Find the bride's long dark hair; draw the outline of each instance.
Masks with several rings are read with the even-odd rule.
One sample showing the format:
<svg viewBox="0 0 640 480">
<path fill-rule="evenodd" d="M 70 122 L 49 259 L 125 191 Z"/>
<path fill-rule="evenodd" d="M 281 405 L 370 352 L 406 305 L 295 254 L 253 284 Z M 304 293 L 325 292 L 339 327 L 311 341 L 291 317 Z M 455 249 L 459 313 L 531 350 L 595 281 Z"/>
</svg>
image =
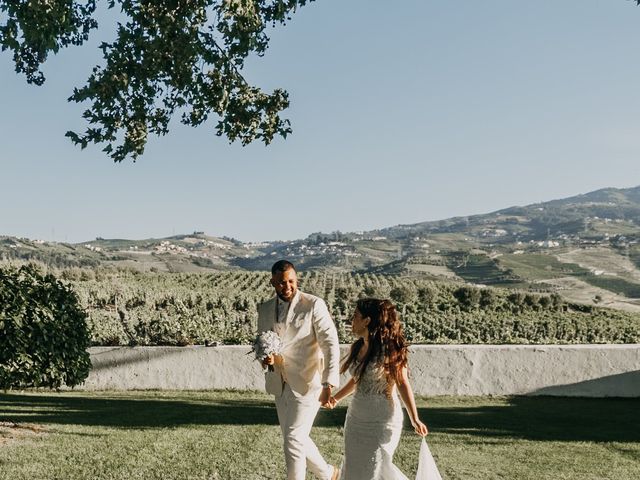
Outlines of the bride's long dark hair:
<svg viewBox="0 0 640 480">
<path fill-rule="evenodd" d="M 402 369 L 407 366 L 408 360 L 407 351 L 408 347 L 396 309 L 393 303 L 388 300 L 383 300 L 372 298 L 365 298 L 357 301 L 356 308 L 364 318 L 370 318 L 368 326 L 369 344 L 369 349 L 366 353 L 362 362 L 356 364 L 354 378 L 357 383 L 371 361 L 381 362 L 389 385 L 400 382 Z M 340 369 L 341 373 L 345 373 L 355 361 L 365 341 L 361 338 L 352 344 L 349 354 Z"/>
</svg>

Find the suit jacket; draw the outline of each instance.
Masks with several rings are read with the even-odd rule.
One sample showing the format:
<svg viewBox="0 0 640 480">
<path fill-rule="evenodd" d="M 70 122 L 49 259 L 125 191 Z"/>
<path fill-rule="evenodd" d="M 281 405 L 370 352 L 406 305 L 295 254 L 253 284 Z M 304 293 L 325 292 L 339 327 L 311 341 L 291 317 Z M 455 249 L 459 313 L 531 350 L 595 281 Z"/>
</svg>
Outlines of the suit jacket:
<svg viewBox="0 0 640 480">
<path fill-rule="evenodd" d="M 266 391 L 279 396 L 282 391 L 284 377 L 296 396 L 306 395 L 309 391 L 318 389 L 324 381 L 338 387 L 339 381 L 339 346 L 336 328 L 324 301 L 318 297 L 302 292 L 298 290 L 289 307 L 285 329 L 282 338 L 283 346 L 281 354 L 284 360 L 282 367 L 276 365 L 273 372 L 265 372 Z M 276 296 L 258 306 L 258 333 L 274 330 L 277 318 L 276 305 Z"/>
</svg>

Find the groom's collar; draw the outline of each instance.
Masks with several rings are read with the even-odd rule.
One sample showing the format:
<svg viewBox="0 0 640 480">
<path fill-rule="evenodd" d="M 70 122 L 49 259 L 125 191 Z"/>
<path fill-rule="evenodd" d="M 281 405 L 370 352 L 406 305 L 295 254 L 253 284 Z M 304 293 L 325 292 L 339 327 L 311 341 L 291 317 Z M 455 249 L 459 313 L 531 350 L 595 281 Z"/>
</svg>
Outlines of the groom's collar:
<svg viewBox="0 0 640 480">
<path fill-rule="evenodd" d="M 275 296 L 275 300 L 277 304 L 287 304 L 291 306 L 294 305 L 298 302 L 301 293 L 300 290 L 296 290 L 296 292 L 294 296 L 291 300 L 292 301 L 287 302 L 283 300 L 276 294 Z"/>
</svg>

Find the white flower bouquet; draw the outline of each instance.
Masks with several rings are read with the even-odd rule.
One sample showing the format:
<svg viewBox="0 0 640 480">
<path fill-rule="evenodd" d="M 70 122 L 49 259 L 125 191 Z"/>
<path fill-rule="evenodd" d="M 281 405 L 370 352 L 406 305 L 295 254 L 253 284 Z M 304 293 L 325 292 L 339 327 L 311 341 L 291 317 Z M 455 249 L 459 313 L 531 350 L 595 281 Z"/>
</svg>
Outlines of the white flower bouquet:
<svg viewBox="0 0 640 480">
<path fill-rule="evenodd" d="M 257 335 L 256 339 L 254 341 L 252 350 L 255 354 L 255 358 L 261 362 L 270 355 L 279 355 L 282 350 L 282 341 L 278 334 L 273 331 L 266 331 Z M 273 367 L 269 365 L 269 370 L 273 371 Z"/>
</svg>

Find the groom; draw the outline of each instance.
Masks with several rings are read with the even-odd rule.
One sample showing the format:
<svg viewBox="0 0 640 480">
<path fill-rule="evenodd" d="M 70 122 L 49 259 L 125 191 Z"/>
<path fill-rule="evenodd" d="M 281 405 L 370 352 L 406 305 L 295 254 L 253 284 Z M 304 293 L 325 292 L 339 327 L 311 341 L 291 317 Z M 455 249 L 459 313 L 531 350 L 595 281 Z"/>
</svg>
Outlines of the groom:
<svg viewBox="0 0 640 480">
<path fill-rule="evenodd" d="M 320 405 L 327 405 L 331 396 L 331 390 L 339 384 L 339 346 L 337 332 L 326 305 L 322 299 L 298 290 L 296 271 L 293 264 L 285 260 L 280 260 L 273 265 L 271 283 L 275 290 L 276 296 L 258 306 L 258 333 L 273 330 L 279 335 L 283 343 L 281 355 L 272 355 L 265 360 L 263 366 L 273 365 L 273 370 L 265 373 L 267 392 L 275 395 L 277 413 L 282 432 L 288 480 L 305 480 L 307 465 L 319 480 L 334 480 L 338 478 L 339 470 L 327 464 L 309 435 L 314 420 Z"/>
</svg>

